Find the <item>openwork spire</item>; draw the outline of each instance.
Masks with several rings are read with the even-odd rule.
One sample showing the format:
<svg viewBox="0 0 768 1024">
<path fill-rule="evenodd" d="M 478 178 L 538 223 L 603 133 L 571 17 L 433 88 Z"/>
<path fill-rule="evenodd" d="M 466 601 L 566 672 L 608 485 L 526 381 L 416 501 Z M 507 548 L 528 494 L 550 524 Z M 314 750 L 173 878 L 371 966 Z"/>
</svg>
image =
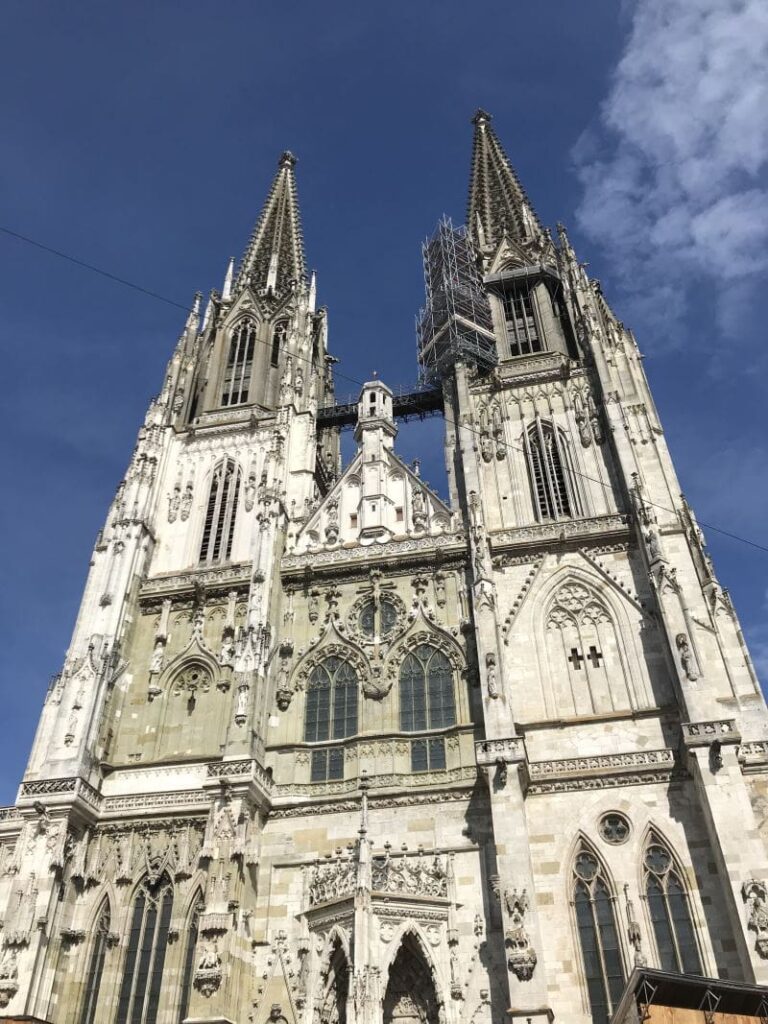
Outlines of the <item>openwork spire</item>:
<svg viewBox="0 0 768 1024">
<path fill-rule="evenodd" d="M 250 280 L 253 288 L 258 291 L 266 290 L 278 294 L 286 290 L 291 280 L 301 280 L 306 274 L 305 260 L 294 170 L 296 159 L 290 152 L 284 152 L 280 158 L 278 169 L 264 207 L 255 227 L 240 266 L 234 288 L 234 294 L 238 294 Z"/>
<path fill-rule="evenodd" d="M 473 118 L 474 132 L 467 223 L 472 241 L 479 250 L 495 249 L 505 234 L 510 240 L 524 241 L 542 235 L 543 229 L 506 154 L 491 124 L 491 115 L 479 109 Z"/>
</svg>

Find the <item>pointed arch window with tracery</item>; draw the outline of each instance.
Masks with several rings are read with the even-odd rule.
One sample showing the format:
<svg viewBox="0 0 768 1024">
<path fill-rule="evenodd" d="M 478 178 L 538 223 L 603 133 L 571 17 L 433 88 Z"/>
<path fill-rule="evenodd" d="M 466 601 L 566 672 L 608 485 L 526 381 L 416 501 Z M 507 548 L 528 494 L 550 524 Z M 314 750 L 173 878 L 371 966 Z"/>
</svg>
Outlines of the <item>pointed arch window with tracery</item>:
<svg viewBox="0 0 768 1024">
<path fill-rule="evenodd" d="M 278 368 L 281 354 L 285 348 L 288 326 L 286 321 L 279 321 L 274 327 L 272 335 L 272 341 L 270 355 L 270 365 Z"/>
<path fill-rule="evenodd" d="M 217 464 L 213 471 L 200 551 L 200 563 L 205 564 L 217 564 L 228 560 L 231 555 L 241 483 L 241 472 L 232 459 L 225 459 Z"/>
<path fill-rule="evenodd" d="M 628 663 L 628 651 L 616 622 L 602 594 L 577 578 L 571 577 L 564 581 L 552 597 L 545 618 L 546 641 L 553 705 L 558 714 L 590 715 L 632 708 L 637 702 Z"/>
<path fill-rule="evenodd" d="M 108 900 L 105 900 L 99 912 L 94 931 L 93 943 L 87 970 L 86 988 L 82 1012 L 80 1018 L 80 1024 L 96 1024 L 99 997 L 109 939 L 111 923 L 111 914 Z"/>
<path fill-rule="evenodd" d="M 344 739 L 357 733 L 358 700 L 359 682 L 357 674 L 350 663 L 336 656 L 331 656 L 315 666 L 310 675 L 307 688 L 304 737 L 305 742 L 315 743 Z M 344 778 L 344 749 L 340 746 L 312 751 L 310 778 L 312 782 Z"/>
<path fill-rule="evenodd" d="M 165 874 L 155 881 L 148 879 L 143 882 L 135 896 L 131 917 L 127 951 L 120 990 L 116 1024 L 156 1024 L 160 1000 L 163 973 L 173 901 L 173 889 L 171 881 Z"/>
<path fill-rule="evenodd" d="M 624 986 L 624 972 L 617 927 L 614 897 L 599 861 L 590 850 L 582 846 L 575 857 L 573 869 L 573 901 L 586 985 L 594 1024 L 607 1024 L 620 999 Z"/>
<path fill-rule="evenodd" d="M 400 699 L 400 726 L 403 731 L 414 732 L 443 729 L 456 724 L 456 715 L 453 671 L 450 661 L 440 650 L 428 644 L 420 644 L 404 658 L 400 671 L 399 683 Z M 411 740 L 411 771 L 416 772 L 444 769 L 446 765 L 445 744 L 443 737 Z"/>
<path fill-rule="evenodd" d="M 581 515 L 567 441 L 562 432 L 551 423 L 538 418 L 523 434 L 537 518 L 541 521 L 556 520 Z"/>
<path fill-rule="evenodd" d="M 202 893 L 198 893 L 193 903 L 187 931 L 187 943 L 184 955 L 183 969 L 182 973 L 179 1018 L 179 1024 L 183 1022 L 188 1015 L 189 1006 L 191 995 L 195 961 L 195 955 L 199 934 L 200 917 L 204 908 L 204 903 Z"/>
<path fill-rule="evenodd" d="M 221 406 L 233 406 L 243 404 L 248 401 L 256 340 L 256 325 L 251 319 L 245 319 L 237 326 L 231 338 L 227 361 L 225 368 L 221 402 Z"/>
<path fill-rule="evenodd" d="M 702 966 L 688 897 L 682 877 L 667 847 L 655 834 L 651 833 L 646 844 L 643 861 L 645 880 L 645 893 L 659 957 L 659 966 L 663 971 L 696 974 L 702 974 Z"/>
</svg>

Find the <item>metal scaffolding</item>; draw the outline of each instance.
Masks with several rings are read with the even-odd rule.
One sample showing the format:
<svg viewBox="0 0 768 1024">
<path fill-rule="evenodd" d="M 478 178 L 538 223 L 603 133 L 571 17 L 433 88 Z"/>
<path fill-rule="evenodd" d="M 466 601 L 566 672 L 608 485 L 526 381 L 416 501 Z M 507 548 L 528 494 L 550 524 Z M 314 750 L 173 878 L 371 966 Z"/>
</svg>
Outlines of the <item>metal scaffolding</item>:
<svg viewBox="0 0 768 1024">
<path fill-rule="evenodd" d="M 416 322 L 418 353 L 421 379 L 426 384 L 434 384 L 451 371 L 456 360 L 467 360 L 487 369 L 497 364 L 497 356 L 489 303 L 484 291 L 471 246 L 465 227 L 454 228 L 451 219 L 445 216 L 439 221 L 435 234 L 422 245 L 424 262 L 426 305 L 418 314 Z"/>
</svg>

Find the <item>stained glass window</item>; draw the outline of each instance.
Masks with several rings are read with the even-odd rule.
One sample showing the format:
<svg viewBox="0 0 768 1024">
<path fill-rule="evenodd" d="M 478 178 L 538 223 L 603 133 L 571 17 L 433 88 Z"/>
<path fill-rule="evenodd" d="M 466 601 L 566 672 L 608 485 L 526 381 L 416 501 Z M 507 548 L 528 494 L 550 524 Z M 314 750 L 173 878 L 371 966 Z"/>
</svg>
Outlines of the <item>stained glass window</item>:
<svg viewBox="0 0 768 1024">
<path fill-rule="evenodd" d="M 607 1024 L 620 999 L 624 985 L 624 975 L 613 898 L 597 858 L 587 849 L 581 848 L 574 862 L 573 895 L 589 1000 L 594 1024 Z"/>
</svg>

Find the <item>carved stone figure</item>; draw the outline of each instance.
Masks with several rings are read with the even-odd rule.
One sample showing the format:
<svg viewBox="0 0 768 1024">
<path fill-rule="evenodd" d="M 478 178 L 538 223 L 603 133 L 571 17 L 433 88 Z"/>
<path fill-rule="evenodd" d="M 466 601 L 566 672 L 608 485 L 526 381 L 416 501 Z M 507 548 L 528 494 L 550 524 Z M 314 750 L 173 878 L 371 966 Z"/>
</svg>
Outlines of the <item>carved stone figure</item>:
<svg viewBox="0 0 768 1024">
<path fill-rule="evenodd" d="M 325 538 L 327 543 L 334 544 L 338 541 L 339 533 L 338 503 L 335 499 L 328 502 L 326 509 L 326 515 Z"/>
<path fill-rule="evenodd" d="M 499 694 L 496 675 L 497 674 L 496 655 L 489 651 L 486 655 L 486 683 L 489 697 L 494 699 L 498 698 Z"/>
<path fill-rule="evenodd" d="M 165 637 L 158 636 L 155 641 L 153 652 L 149 668 L 150 674 L 158 674 L 163 671 L 165 652 L 165 647 L 166 641 Z"/>
<path fill-rule="evenodd" d="M 679 633 L 676 638 L 676 645 L 679 652 L 680 662 L 687 679 L 694 681 L 698 679 L 698 674 L 694 657 L 688 638 L 684 633 Z"/>
<path fill-rule="evenodd" d="M 522 981 L 527 981 L 532 978 L 537 961 L 537 956 L 524 925 L 525 916 L 529 907 L 527 892 L 524 888 L 521 892 L 505 890 L 504 901 L 509 919 L 509 926 L 505 933 L 505 943 L 507 950 L 507 960 L 509 969 Z"/>
<path fill-rule="evenodd" d="M 748 928 L 756 933 L 755 948 L 762 959 L 768 958 L 768 888 L 763 881 L 753 879 L 744 883 L 742 887 L 742 895 L 747 907 L 747 922 Z"/>
<path fill-rule="evenodd" d="M 193 484 L 192 480 L 188 480 L 183 493 L 181 500 L 180 517 L 181 521 L 186 521 L 189 517 L 193 500 Z"/>
<path fill-rule="evenodd" d="M 13 946 L 5 948 L 0 959 L 0 1008 L 5 1008 L 18 991 L 18 950 Z"/>
<path fill-rule="evenodd" d="M 412 521 L 414 529 L 418 531 L 425 530 L 427 523 L 427 515 L 424 495 L 420 487 L 414 486 L 411 489 L 411 503 Z"/>
<path fill-rule="evenodd" d="M 480 447 L 483 460 L 487 463 L 493 462 L 493 444 L 489 434 L 482 434 L 480 441 Z"/>
<path fill-rule="evenodd" d="M 193 981 L 194 985 L 206 998 L 210 998 L 219 988 L 222 978 L 222 963 L 215 942 L 204 944 L 203 951 L 196 968 Z"/>
</svg>

